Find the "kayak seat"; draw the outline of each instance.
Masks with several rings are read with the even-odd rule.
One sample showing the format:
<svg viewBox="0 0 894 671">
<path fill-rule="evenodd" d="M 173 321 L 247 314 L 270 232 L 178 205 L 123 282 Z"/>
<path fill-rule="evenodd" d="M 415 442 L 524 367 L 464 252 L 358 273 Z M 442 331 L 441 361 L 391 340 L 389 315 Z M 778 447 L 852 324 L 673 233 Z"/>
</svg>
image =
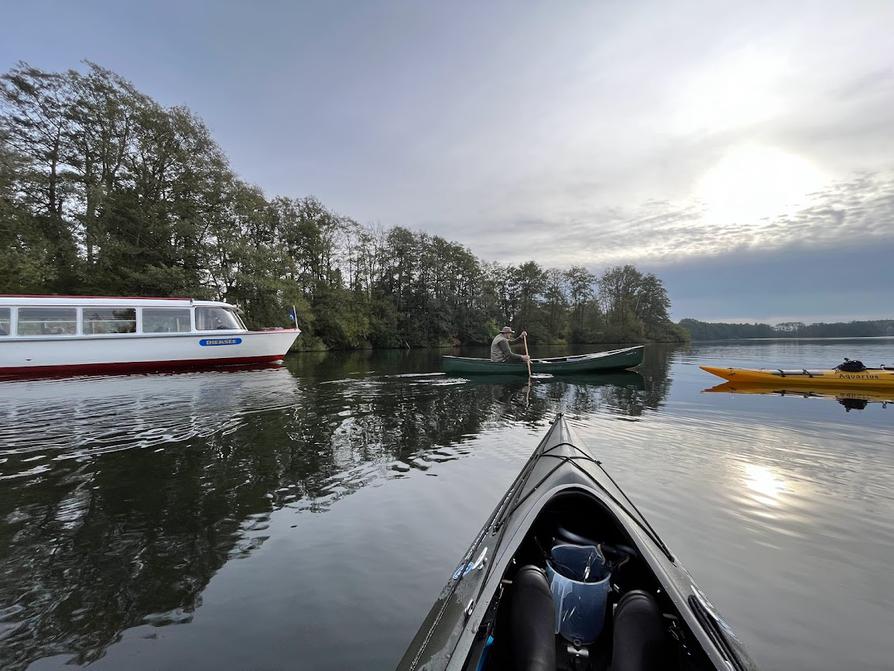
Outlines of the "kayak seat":
<svg viewBox="0 0 894 671">
<path fill-rule="evenodd" d="M 674 667 L 675 663 L 670 657 L 664 625 L 657 602 L 653 596 L 643 590 L 633 590 L 623 595 L 615 609 L 611 671 L 656 671 Z"/>
<path fill-rule="evenodd" d="M 555 619 L 552 594 L 544 569 L 534 565 L 526 565 L 519 570 L 513 582 L 513 591 L 510 615 L 510 624 L 512 647 L 512 668 L 516 671 L 556 671 L 555 636 Z"/>
</svg>

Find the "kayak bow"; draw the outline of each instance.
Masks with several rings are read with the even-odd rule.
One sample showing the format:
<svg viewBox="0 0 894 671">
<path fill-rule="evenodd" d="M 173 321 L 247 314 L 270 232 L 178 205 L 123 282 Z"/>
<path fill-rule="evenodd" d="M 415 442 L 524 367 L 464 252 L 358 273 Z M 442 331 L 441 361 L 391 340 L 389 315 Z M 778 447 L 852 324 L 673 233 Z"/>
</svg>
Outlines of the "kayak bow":
<svg viewBox="0 0 894 671">
<path fill-rule="evenodd" d="M 558 669 L 664 669 L 753 671 L 756 667 L 733 634 L 643 516 L 606 471 L 579 444 L 561 414 L 495 508 L 442 591 L 399 664 L 398 671 L 433 670 L 480 671 L 509 668 L 543 671 Z M 578 583 L 569 578 L 569 558 L 582 553 L 589 558 Z M 575 596 L 581 588 L 588 595 L 586 603 Z"/>
</svg>

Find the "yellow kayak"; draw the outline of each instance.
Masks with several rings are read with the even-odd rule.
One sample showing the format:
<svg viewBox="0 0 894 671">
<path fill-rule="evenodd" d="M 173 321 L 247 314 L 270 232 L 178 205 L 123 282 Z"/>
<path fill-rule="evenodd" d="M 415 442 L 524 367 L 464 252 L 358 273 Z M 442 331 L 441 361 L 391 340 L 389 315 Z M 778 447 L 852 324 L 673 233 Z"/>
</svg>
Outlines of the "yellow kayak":
<svg viewBox="0 0 894 671">
<path fill-rule="evenodd" d="M 862 388 L 885 388 L 894 387 L 894 368 L 868 368 L 859 372 L 848 372 L 835 369 L 816 370 L 800 369 L 752 369 L 699 366 L 705 371 L 732 382 L 752 384 L 774 385 L 781 388 L 798 387 L 814 387 L 847 389 Z"/>
</svg>

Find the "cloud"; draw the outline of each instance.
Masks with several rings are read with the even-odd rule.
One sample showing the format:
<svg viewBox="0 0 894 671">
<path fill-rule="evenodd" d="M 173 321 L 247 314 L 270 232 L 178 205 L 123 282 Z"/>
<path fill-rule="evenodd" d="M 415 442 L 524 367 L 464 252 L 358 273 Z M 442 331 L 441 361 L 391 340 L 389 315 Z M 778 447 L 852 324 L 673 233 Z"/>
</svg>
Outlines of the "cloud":
<svg viewBox="0 0 894 671">
<path fill-rule="evenodd" d="M 596 266 L 618 263 L 668 264 L 750 250 L 771 251 L 796 244 L 805 248 L 829 248 L 858 239 L 867 246 L 894 241 L 894 173 L 873 173 L 854 176 L 809 195 L 803 206 L 785 215 L 747 222 L 711 223 L 703 203 L 696 201 L 679 204 L 667 201 L 649 201 L 632 210 L 606 207 L 570 215 L 562 219 L 524 218 L 483 229 L 478 224 L 452 229 L 452 235 L 471 245 L 478 256 L 509 262 L 520 262 L 533 258 L 545 265 L 565 266 L 573 264 Z"/>
<path fill-rule="evenodd" d="M 684 263 L 660 264 L 644 264 L 643 268 L 656 273 L 663 281 L 671 298 L 673 318 L 693 317 L 699 319 L 730 322 L 759 321 L 770 323 L 795 320 L 807 322 L 894 318 L 894 307 L 890 295 L 894 280 L 894 239 L 866 244 L 858 241 L 842 242 L 832 248 L 819 249 L 796 243 L 770 250 L 746 250 L 703 258 L 693 258 Z"/>
<path fill-rule="evenodd" d="M 170 11 L 56 7 L 57 22 L 43 22 L 39 3 L 16 3 L 1 31 L 0 60 L 8 67 L 22 58 L 48 69 L 65 70 L 86 56 L 122 74 L 164 104 L 186 103 L 206 121 L 240 175 L 272 195 L 317 195 L 328 207 L 361 221 L 421 230 L 463 243 L 481 258 L 502 261 L 536 260 L 545 265 L 634 263 L 670 270 L 709 266 L 711 261 L 792 249 L 811 257 L 859 239 L 869 250 L 891 240 L 894 79 L 889 36 L 894 4 L 882 0 L 851 4 L 819 0 L 807 11 L 796 3 L 713 4 L 688 0 L 670 5 L 652 0 L 644 3 L 584 3 L 519 7 L 517 3 L 368 3 L 347 13 L 336 3 L 287 3 L 261 14 L 246 11 L 244 3 L 220 2 L 213 11 L 176 6 L 177 25 L 162 20 Z M 774 174 L 731 154 L 749 146 L 775 166 Z M 801 176 L 785 189 L 787 165 Z M 86 43 L 83 36 L 98 33 L 110 38 Z"/>
</svg>

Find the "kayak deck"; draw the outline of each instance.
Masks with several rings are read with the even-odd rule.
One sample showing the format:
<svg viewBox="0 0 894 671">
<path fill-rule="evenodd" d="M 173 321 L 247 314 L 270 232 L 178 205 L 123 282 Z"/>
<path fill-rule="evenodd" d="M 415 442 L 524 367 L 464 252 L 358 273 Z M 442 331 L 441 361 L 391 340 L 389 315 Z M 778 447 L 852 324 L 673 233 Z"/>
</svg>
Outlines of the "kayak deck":
<svg viewBox="0 0 894 671">
<path fill-rule="evenodd" d="M 869 368 L 863 371 L 855 372 L 842 371 L 835 369 L 754 369 L 699 366 L 702 370 L 732 382 L 755 384 L 773 384 L 821 387 L 853 388 L 858 387 L 894 387 L 894 369 L 880 368 Z"/>
<path fill-rule="evenodd" d="M 556 375 L 629 369 L 642 364 L 644 346 L 636 346 L 594 353 L 538 359 L 531 359 L 531 373 L 547 373 Z M 523 362 L 496 362 L 483 358 L 461 357 L 447 355 L 442 357 L 442 369 L 445 373 L 462 374 L 528 374 L 528 365 Z"/>
</svg>

